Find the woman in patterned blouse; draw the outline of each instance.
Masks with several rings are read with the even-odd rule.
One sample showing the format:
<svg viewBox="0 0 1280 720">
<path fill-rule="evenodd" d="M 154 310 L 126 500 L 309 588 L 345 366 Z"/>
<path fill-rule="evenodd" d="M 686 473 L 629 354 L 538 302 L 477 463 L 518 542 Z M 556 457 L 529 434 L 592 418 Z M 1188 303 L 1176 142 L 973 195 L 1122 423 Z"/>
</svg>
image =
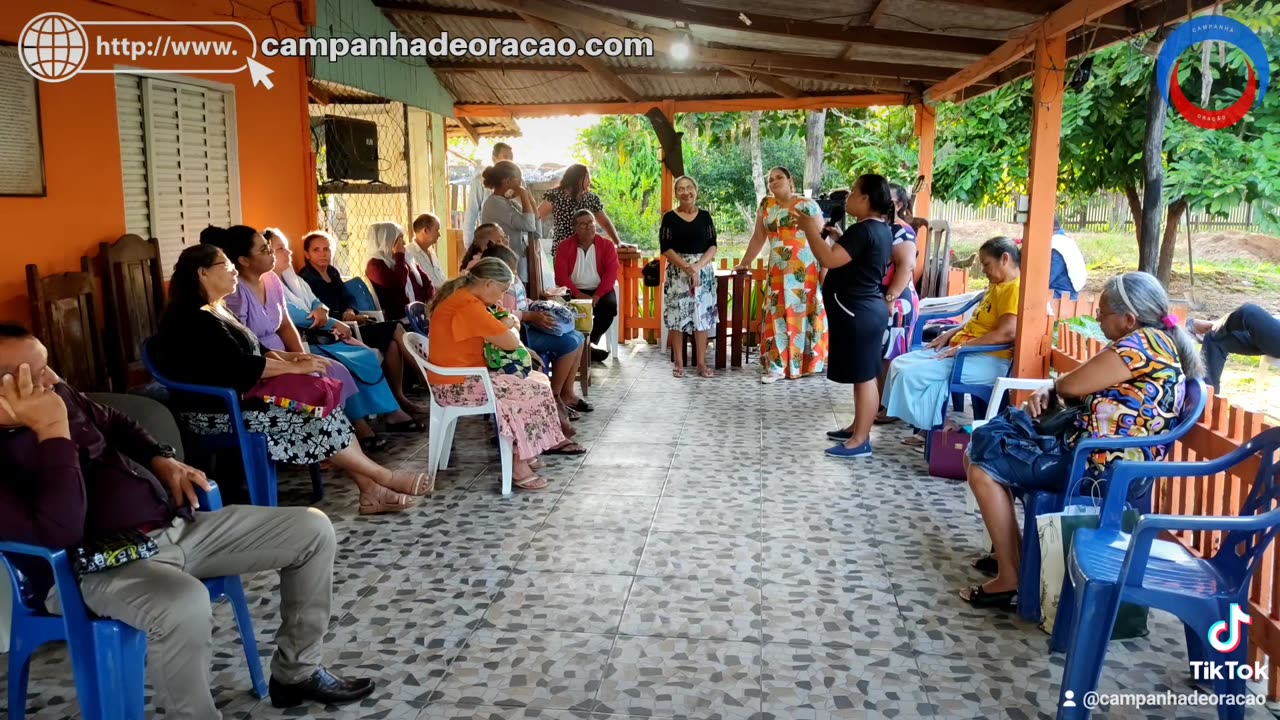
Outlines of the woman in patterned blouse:
<svg viewBox="0 0 1280 720">
<path fill-rule="evenodd" d="M 575 233 L 574 218 L 581 209 L 589 210 L 606 235 L 617 248 L 621 243 L 619 236 L 610 219 L 604 210 L 602 201 L 591 189 L 591 177 L 587 166 L 575 164 L 568 167 L 562 176 L 559 186 L 546 191 L 542 202 L 537 209 L 538 219 L 553 215 L 553 240 L 550 257 L 554 258 L 561 242 Z"/>
<path fill-rule="evenodd" d="M 1009 607 L 1018 587 L 1020 538 L 1010 490 L 1041 490 L 1060 493 L 1066 487 L 1074 447 L 1083 438 L 1151 436 L 1170 431 L 1183 407 L 1187 379 L 1203 377 L 1203 364 L 1193 339 L 1170 310 L 1168 296 L 1158 280 L 1148 273 L 1131 272 L 1110 279 L 1103 290 L 1097 315 L 1102 330 L 1112 344 L 1078 368 L 1055 379 L 1052 388 L 1039 391 L 1027 402 L 1027 414 L 1036 418 L 1058 398 L 1080 404 L 1082 413 L 1056 450 L 1037 449 L 1037 444 L 1020 442 L 1026 435 L 1018 430 L 1019 411 L 1012 410 L 974 431 L 968 454 L 968 479 L 993 541 L 995 562 L 983 558 L 973 566 L 996 576 L 991 581 L 964 589 L 960 597 L 976 607 Z M 1160 461 L 1167 455 L 1167 445 L 1118 451 L 1097 451 L 1088 458 L 1081 494 L 1096 496 L 1103 492 L 1106 468 L 1116 460 Z"/>
</svg>

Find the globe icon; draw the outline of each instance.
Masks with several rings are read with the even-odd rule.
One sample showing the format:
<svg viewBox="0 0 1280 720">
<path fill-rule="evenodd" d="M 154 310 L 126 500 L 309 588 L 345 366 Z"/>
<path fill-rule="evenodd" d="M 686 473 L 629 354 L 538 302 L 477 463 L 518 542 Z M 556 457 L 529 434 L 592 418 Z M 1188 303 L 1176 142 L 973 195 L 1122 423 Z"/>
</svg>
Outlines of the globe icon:
<svg viewBox="0 0 1280 720">
<path fill-rule="evenodd" d="M 60 13 L 46 13 L 33 18 L 24 28 L 19 39 L 19 44 L 21 59 L 28 72 L 38 79 L 50 82 L 61 82 L 74 76 L 83 66 L 86 60 L 87 36 L 82 26 L 75 19 Z"/>
</svg>

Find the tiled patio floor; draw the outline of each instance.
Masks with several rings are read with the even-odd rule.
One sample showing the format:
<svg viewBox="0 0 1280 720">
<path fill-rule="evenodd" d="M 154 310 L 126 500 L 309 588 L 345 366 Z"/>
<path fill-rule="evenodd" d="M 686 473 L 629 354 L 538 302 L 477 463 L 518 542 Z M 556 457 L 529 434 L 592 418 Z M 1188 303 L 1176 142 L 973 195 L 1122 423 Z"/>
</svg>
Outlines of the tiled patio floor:
<svg viewBox="0 0 1280 720">
<path fill-rule="evenodd" d="M 576 425 L 588 456 L 551 459 L 549 491 L 499 496 L 495 451 L 480 420 L 460 425 L 452 469 L 441 475 L 438 491 L 413 512 L 369 519 L 356 516 L 355 493 L 336 479 L 322 507 L 332 517 L 340 542 L 327 660 L 336 671 L 379 677 L 378 692 L 359 706 L 282 712 L 252 698 L 230 611 L 221 605 L 213 681 L 227 717 L 299 717 L 445 720 L 657 717 L 662 718 L 1052 718 L 1063 657 L 1047 654 L 1047 634 L 1005 613 L 972 611 L 955 596 L 958 588 L 982 579 L 966 563 L 983 550 L 979 516 L 965 513 L 963 486 L 926 476 L 923 457 L 899 444 L 903 430 L 877 427 L 875 458 L 846 462 L 825 459 L 823 433 L 850 417 L 850 400 L 842 388 L 819 378 L 760 386 L 753 369 L 676 380 L 660 353 L 635 344 L 594 373 L 593 412 Z M 1181 627 L 1153 616 L 1149 638 L 1112 644 L 1103 691 L 1190 692 Z M 76 714 L 65 651 L 54 649 L 33 667 L 31 717 L 54 718 Z M 246 579 L 265 665 L 279 621 L 277 579 L 273 572 Z M 1098 717 L 1214 717 L 1212 708 L 1161 709 L 1142 713 L 1121 707 Z M 388 463 L 425 464 L 425 437 L 382 454 Z M 305 504 L 309 487 L 304 475 L 288 474 L 280 495 L 283 504 Z"/>
</svg>

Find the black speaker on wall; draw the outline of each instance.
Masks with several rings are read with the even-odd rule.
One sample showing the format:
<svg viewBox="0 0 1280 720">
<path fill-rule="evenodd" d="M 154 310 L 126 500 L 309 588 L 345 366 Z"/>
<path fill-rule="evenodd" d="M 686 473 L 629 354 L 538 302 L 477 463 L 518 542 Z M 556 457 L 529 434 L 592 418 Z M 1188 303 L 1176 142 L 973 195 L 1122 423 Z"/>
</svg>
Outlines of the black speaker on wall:
<svg viewBox="0 0 1280 720">
<path fill-rule="evenodd" d="M 331 181 L 340 180 L 360 180 L 377 181 L 379 168 L 377 126 L 376 122 L 336 116 L 325 116 L 323 120 L 327 179 Z"/>
</svg>

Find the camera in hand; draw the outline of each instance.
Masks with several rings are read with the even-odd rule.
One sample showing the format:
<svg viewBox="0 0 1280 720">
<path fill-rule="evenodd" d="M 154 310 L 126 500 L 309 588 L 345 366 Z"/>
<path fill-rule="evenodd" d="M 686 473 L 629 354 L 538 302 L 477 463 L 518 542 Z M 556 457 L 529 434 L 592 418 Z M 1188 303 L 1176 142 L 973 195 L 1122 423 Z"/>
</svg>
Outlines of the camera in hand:
<svg viewBox="0 0 1280 720">
<path fill-rule="evenodd" d="M 826 219 L 825 228 L 835 228 L 837 235 L 843 233 L 846 214 L 845 205 L 849 192 L 842 189 L 820 195 L 816 201 Z"/>
</svg>

